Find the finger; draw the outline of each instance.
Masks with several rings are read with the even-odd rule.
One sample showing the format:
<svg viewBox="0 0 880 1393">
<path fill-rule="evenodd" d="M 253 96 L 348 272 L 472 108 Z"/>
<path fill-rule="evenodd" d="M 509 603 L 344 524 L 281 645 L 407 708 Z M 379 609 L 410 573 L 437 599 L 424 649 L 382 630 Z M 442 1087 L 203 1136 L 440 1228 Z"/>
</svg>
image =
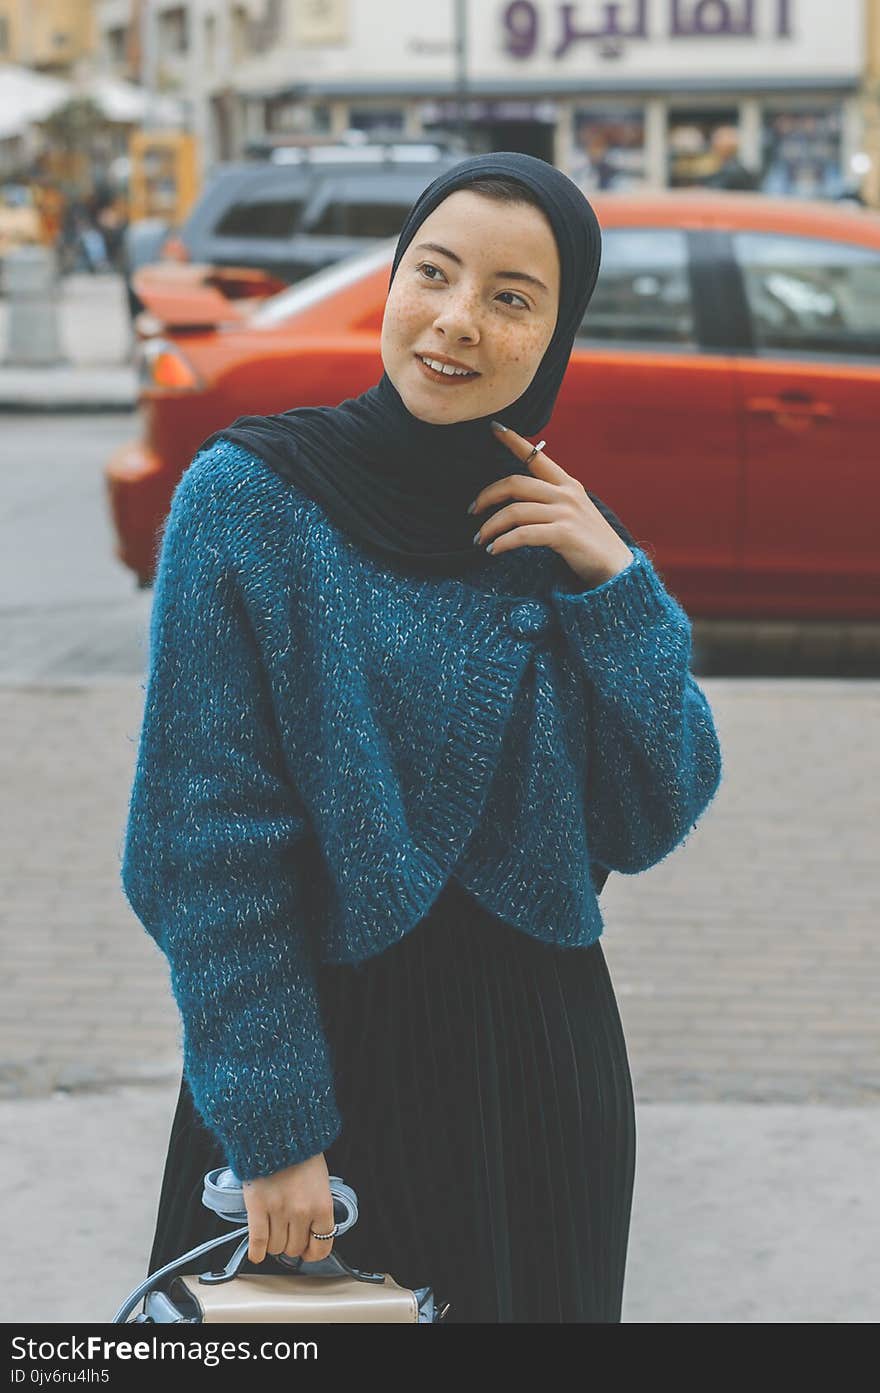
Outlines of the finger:
<svg viewBox="0 0 880 1393">
<path fill-rule="evenodd" d="M 547 481 L 518 473 L 495 481 L 479 492 L 470 511 L 476 517 L 489 507 L 502 502 L 506 499 L 513 499 L 526 502 L 550 503 L 556 500 L 556 486 Z"/>
<path fill-rule="evenodd" d="M 521 461 L 529 454 L 533 447 L 532 443 L 509 427 L 498 421 L 491 422 L 494 435 Z"/>
<path fill-rule="evenodd" d="M 288 1239 L 285 1251 L 289 1257 L 305 1257 L 310 1240 L 308 1220 L 300 1214 L 296 1214 L 289 1220 Z"/>
<path fill-rule="evenodd" d="M 248 1258 L 251 1262 L 258 1263 L 262 1262 L 266 1254 L 269 1235 L 269 1228 L 268 1219 L 263 1215 L 249 1215 L 249 1237 Z"/>
<path fill-rule="evenodd" d="M 545 522 L 522 525 L 502 534 L 490 543 L 492 556 L 522 546 L 548 546 L 554 549 L 558 548 L 560 535 L 558 523 Z"/>
<path fill-rule="evenodd" d="M 271 1214 L 269 1221 L 269 1237 L 267 1251 L 273 1257 L 285 1251 L 288 1243 L 288 1223 L 286 1219 L 276 1214 Z"/>
<path fill-rule="evenodd" d="M 311 1232 L 312 1228 L 319 1233 L 329 1233 L 333 1230 L 335 1221 L 332 1212 L 328 1215 L 324 1215 L 313 1219 L 309 1227 L 309 1243 L 304 1256 L 305 1261 L 316 1261 L 326 1257 L 333 1250 L 333 1239 L 316 1239 Z"/>
<path fill-rule="evenodd" d="M 501 508 L 486 519 L 479 531 L 475 544 L 484 546 L 515 526 L 532 523 L 546 523 L 556 519 L 548 515 L 547 508 L 553 502 L 552 498 L 545 501 L 518 501 Z"/>
<path fill-rule="evenodd" d="M 557 482 L 570 476 L 541 448 L 533 455 L 535 447 L 533 443 L 499 422 L 493 422 L 493 431 L 497 439 L 501 440 L 522 463 L 529 459 L 529 467 L 536 475 Z M 542 440 L 536 443 L 542 447 L 547 443 Z"/>
</svg>

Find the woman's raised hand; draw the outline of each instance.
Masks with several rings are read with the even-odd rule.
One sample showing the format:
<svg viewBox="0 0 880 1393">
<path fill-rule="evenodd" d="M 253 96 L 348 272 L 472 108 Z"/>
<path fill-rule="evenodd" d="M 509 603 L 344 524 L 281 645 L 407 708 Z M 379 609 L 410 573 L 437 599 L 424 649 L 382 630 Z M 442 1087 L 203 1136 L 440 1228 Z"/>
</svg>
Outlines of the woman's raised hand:
<svg viewBox="0 0 880 1393">
<path fill-rule="evenodd" d="M 529 440 L 498 422 L 491 423 L 495 435 L 522 464 L 529 460 L 529 476 L 519 472 L 494 481 L 480 491 L 469 509 L 475 516 L 496 503 L 508 503 L 484 522 L 474 540 L 495 555 L 520 546 L 546 546 L 560 554 L 573 572 L 585 583 L 594 587 L 614 577 L 634 560 L 634 554 L 595 506 L 583 485 L 541 449 L 536 454 Z"/>
<path fill-rule="evenodd" d="M 333 1249 L 333 1239 L 316 1239 L 311 1232 L 328 1233 L 334 1229 L 333 1203 L 330 1191 L 329 1172 L 323 1152 L 265 1177 L 243 1181 L 243 1195 L 248 1216 L 249 1234 L 248 1260 L 257 1264 L 262 1262 L 267 1252 L 273 1257 L 283 1253 L 290 1257 L 300 1256 L 307 1262 L 316 1261 L 327 1256 Z"/>
</svg>

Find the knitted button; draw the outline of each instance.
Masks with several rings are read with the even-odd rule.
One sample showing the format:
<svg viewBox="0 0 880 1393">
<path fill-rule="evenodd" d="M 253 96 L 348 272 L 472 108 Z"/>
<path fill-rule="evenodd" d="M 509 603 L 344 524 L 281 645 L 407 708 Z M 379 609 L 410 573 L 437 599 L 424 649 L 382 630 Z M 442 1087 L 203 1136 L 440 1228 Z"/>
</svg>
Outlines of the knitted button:
<svg viewBox="0 0 880 1393">
<path fill-rule="evenodd" d="M 538 602 L 529 602 L 518 605 L 511 610 L 508 616 L 508 623 L 511 630 L 517 637 L 527 637 L 539 635 L 547 629 L 550 617 L 547 607 Z"/>
</svg>

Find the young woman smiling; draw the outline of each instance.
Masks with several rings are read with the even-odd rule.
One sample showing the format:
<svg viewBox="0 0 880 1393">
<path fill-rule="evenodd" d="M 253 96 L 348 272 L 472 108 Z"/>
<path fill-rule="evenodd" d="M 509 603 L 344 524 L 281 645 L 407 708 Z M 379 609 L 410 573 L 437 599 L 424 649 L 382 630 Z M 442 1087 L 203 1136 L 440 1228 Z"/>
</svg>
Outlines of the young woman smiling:
<svg viewBox="0 0 880 1393">
<path fill-rule="evenodd" d="M 384 371 L 374 388 L 336 406 L 240 418 L 205 442 L 175 492 L 156 577 L 149 685 L 126 839 L 123 882 L 131 903 L 168 958 L 184 1028 L 184 1061 L 149 1271 L 225 1228 L 199 1201 L 205 1171 L 228 1164 L 245 1183 L 251 1271 L 280 1253 L 318 1260 L 333 1248 L 332 1172 L 356 1189 L 360 1217 L 339 1246 L 346 1261 L 412 1286 L 430 1284 L 458 1322 L 615 1322 L 620 1321 L 635 1167 L 635 1109 L 624 1035 L 602 946 L 598 896 L 609 872 L 644 872 L 680 845 L 714 796 L 722 771 L 712 711 L 689 670 L 691 624 L 641 547 L 615 515 L 533 437 L 546 427 L 601 264 L 601 231 L 589 202 L 560 171 L 527 156 L 504 153 L 470 158 L 432 183 L 410 211 L 395 253 L 380 342 Z"/>
</svg>

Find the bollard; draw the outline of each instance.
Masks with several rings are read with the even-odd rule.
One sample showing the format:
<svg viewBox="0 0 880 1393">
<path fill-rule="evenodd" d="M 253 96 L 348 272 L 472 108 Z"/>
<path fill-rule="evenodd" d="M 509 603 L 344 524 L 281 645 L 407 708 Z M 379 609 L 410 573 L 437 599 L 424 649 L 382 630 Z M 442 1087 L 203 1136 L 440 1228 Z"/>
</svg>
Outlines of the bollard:
<svg viewBox="0 0 880 1393">
<path fill-rule="evenodd" d="M 56 268 L 54 254 L 50 249 L 39 246 L 23 246 L 9 253 L 4 260 L 4 280 L 8 303 L 7 338 L 4 364 L 10 367 L 54 366 L 66 361 L 62 352 L 59 329 Z"/>
</svg>

